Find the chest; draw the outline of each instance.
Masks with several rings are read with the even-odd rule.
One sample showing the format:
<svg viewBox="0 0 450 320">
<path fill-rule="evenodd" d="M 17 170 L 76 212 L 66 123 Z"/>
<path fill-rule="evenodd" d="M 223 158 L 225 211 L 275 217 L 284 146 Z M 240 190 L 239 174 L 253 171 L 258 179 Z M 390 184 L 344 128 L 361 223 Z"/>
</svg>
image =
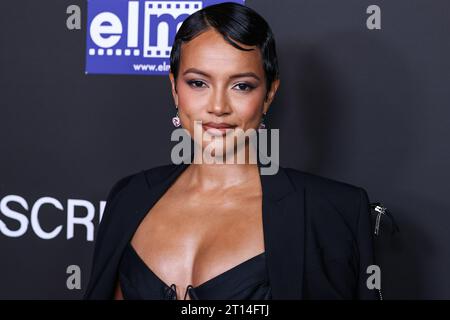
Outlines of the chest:
<svg viewBox="0 0 450 320">
<path fill-rule="evenodd" d="M 190 284 L 200 284 L 230 269 L 244 261 L 259 254 L 264 251 L 264 242 L 262 212 L 262 197 L 260 193 L 246 192 L 240 192 L 232 195 L 228 194 L 184 194 L 169 192 L 162 197 L 149 211 L 137 228 L 132 240 L 132 244 L 145 263 L 166 283 L 177 283 L 181 288 Z"/>
</svg>

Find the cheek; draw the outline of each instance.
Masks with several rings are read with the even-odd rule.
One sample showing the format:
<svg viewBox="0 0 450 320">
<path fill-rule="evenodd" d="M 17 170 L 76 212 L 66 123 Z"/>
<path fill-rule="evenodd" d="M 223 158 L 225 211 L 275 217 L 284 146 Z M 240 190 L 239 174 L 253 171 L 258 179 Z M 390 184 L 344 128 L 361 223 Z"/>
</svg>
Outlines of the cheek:
<svg viewBox="0 0 450 320">
<path fill-rule="evenodd" d="M 249 95 L 248 99 L 241 100 L 237 105 L 236 103 L 235 112 L 241 123 L 240 125 L 242 129 L 254 128 L 259 125 L 259 121 L 260 115 L 262 111 L 262 104 L 263 106 L 262 100 L 259 96 L 255 95 L 251 97 Z"/>
<path fill-rule="evenodd" d="M 181 106 L 183 115 L 187 119 L 185 120 L 193 121 L 200 118 L 201 111 L 207 109 L 207 100 L 206 98 L 194 93 L 188 88 L 186 84 L 182 84 L 179 89 L 178 92 L 179 105 Z"/>
</svg>

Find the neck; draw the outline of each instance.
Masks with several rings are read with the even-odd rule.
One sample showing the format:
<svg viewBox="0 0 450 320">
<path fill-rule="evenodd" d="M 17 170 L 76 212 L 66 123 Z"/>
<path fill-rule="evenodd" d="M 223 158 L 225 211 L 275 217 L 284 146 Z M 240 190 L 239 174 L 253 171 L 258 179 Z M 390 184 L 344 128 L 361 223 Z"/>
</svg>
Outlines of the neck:
<svg viewBox="0 0 450 320">
<path fill-rule="evenodd" d="M 189 179 L 191 186 L 192 186 L 201 190 L 224 189 L 235 186 L 242 186 L 244 183 L 249 182 L 253 183 L 254 181 L 259 180 L 259 169 L 257 164 L 250 160 L 248 144 L 245 147 L 235 151 L 234 157 L 232 163 L 226 163 L 225 158 L 227 157 L 222 158 L 222 163 L 215 161 L 212 163 L 208 163 L 203 158 L 203 152 L 197 153 L 194 154 L 194 161 L 189 168 Z M 244 158 L 238 158 L 237 153 L 244 153 Z M 244 163 L 238 163 L 237 159 L 245 159 Z"/>
</svg>

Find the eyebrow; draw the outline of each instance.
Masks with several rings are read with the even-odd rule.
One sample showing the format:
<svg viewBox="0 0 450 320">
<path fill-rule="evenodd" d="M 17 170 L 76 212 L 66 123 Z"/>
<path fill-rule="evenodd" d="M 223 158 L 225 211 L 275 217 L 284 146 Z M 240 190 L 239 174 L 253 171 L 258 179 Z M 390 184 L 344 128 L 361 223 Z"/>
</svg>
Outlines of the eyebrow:
<svg viewBox="0 0 450 320">
<path fill-rule="evenodd" d="M 260 76 L 259 78 L 255 73 L 251 72 L 243 72 L 245 73 L 241 73 L 235 74 L 230 76 L 229 79 L 232 79 L 244 77 L 252 77 L 258 80 L 260 80 Z M 201 70 L 194 68 L 190 68 L 183 72 L 183 75 L 185 75 L 189 73 L 194 73 L 202 75 L 210 78 L 211 76 L 207 73 Z"/>
</svg>

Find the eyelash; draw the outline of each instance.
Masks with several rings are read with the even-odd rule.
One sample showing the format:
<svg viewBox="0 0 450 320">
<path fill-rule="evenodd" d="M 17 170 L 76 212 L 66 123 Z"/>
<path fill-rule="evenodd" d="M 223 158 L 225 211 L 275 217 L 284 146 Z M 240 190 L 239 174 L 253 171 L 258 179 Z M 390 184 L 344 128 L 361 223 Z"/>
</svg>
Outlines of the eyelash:
<svg viewBox="0 0 450 320">
<path fill-rule="evenodd" d="M 242 82 L 237 84 L 236 85 L 236 86 L 243 85 L 247 86 L 247 89 L 239 90 L 240 91 L 248 92 L 254 89 L 256 87 L 248 83 Z M 198 87 L 192 85 L 195 83 L 200 83 L 204 84 L 204 82 L 200 80 L 188 80 L 187 83 L 189 86 L 195 89 L 200 89 L 203 87 Z"/>
</svg>

